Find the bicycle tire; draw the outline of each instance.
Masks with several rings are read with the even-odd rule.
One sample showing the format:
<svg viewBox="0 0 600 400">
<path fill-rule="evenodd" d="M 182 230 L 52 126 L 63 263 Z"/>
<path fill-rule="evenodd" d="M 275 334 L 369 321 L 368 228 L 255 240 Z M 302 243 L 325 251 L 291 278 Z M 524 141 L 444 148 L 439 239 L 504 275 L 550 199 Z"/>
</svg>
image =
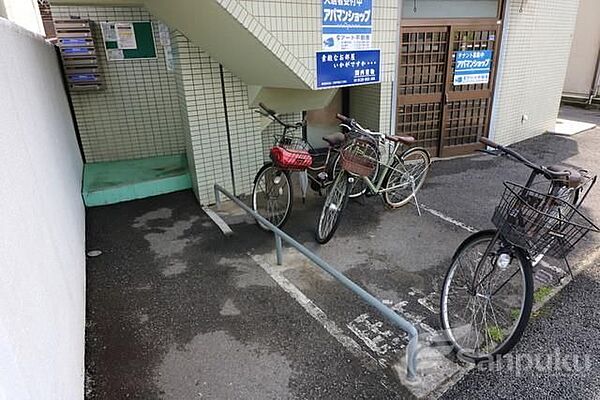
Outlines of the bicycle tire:
<svg viewBox="0 0 600 400">
<path fill-rule="evenodd" d="M 398 208 L 403 206 L 408 203 L 413 196 L 420 190 L 426 179 L 431 161 L 429 153 L 424 148 L 418 147 L 408 149 L 402 153 L 401 153 L 399 157 L 395 157 L 395 161 L 391 165 L 392 169 L 388 169 L 383 185 L 384 189 L 388 189 L 392 184 L 396 184 L 393 178 L 401 173 L 398 169 L 401 163 L 403 164 L 405 159 L 411 156 L 418 155 L 422 158 L 425 164 L 425 170 L 419 174 L 419 180 L 416 185 L 413 193 L 411 187 L 411 193 L 407 196 L 403 197 L 399 200 L 394 201 L 391 197 L 393 192 L 386 190 L 383 194 L 384 203 L 392 208 Z"/>
<path fill-rule="evenodd" d="M 292 211 L 294 194 L 289 171 L 280 169 L 271 162 L 268 162 L 261 167 L 254 178 L 252 194 L 252 206 L 253 210 L 271 222 L 278 228 L 283 226 L 287 221 Z M 257 202 L 257 197 L 258 193 L 257 189 L 259 185 L 261 177 L 267 173 L 271 168 L 281 173 L 284 178 L 286 183 L 285 186 L 288 192 L 288 198 L 286 210 L 282 218 L 274 220 L 267 215 L 262 215 L 266 213 L 260 211 Z M 266 231 L 270 231 L 269 229 L 258 221 L 256 221 L 260 228 Z"/>
<path fill-rule="evenodd" d="M 474 245 L 482 242 L 486 247 L 497 235 L 497 230 L 484 230 L 473 234 L 466 238 L 457 249 L 445 277 L 440 298 L 440 315 L 441 325 L 448 341 L 458 358 L 475 364 L 486 361 L 492 361 L 496 357 L 506 354 L 518 343 L 526 327 L 529 320 L 533 303 L 533 275 L 531 263 L 524 250 L 516 247 L 510 247 L 513 256 L 518 260 L 522 274 L 524 292 L 518 317 L 514 316 L 514 309 L 510 310 L 509 314 L 515 322 L 514 327 L 508 336 L 492 351 L 486 354 L 480 354 L 470 353 L 456 341 L 458 329 L 454 333 L 449 321 L 448 308 L 448 292 L 457 267 L 461 264 L 461 255 Z M 497 237 L 497 242 L 502 244 L 502 239 Z M 478 294 L 468 294 L 477 299 Z M 491 336 L 491 332 L 488 327 L 487 335 Z M 472 303 L 469 301 L 466 308 Z M 484 312 L 488 311 L 485 306 Z M 482 309 L 478 307 L 477 312 Z M 484 317 L 482 314 L 482 322 Z"/>
<path fill-rule="evenodd" d="M 341 171 L 336 177 L 332 185 L 330 186 L 329 191 L 320 214 L 315 235 L 316 241 L 320 244 L 324 244 L 330 241 L 339 226 L 341 220 L 341 216 L 348 202 L 348 197 L 351 184 L 348 182 L 349 176 L 345 171 Z M 336 214 L 332 216 L 333 220 L 330 224 L 325 225 L 326 221 L 327 213 L 333 210 Z M 336 206 L 335 201 L 339 202 Z"/>
</svg>

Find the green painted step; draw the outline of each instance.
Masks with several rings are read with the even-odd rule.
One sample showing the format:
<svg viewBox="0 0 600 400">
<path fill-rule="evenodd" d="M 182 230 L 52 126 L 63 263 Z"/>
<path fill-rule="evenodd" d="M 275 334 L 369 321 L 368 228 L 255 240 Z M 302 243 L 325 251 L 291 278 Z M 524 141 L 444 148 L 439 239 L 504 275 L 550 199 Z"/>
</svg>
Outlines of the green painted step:
<svg viewBox="0 0 600 400">
<path fill-rule="evenodd" d="M 111 204 L 183 190 L 191 188 L 192 184 L 185 155 L 174 155 L 140 159 L 93 163 L 85 164 L 84 168 L 83 197 L 85 205 L 89 207 Z"/>
</svg>

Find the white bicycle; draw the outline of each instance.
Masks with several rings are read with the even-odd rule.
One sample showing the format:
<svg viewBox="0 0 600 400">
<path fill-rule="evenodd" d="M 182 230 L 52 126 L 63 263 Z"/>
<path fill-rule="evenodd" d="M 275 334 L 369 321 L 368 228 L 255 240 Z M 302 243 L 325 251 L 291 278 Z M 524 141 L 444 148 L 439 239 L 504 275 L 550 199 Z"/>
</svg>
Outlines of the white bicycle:
<svg viewBox="0 0 600 400">
<path fill-rule="evenodd" d="M 338 114 L 337 117 L 348 129 L 360 132 L 361 136 L 341 150 L 341 171 L 337 174 L 324 203 L 318 222 L 316 234 L 316 241 L 322 244 L 328 242 L 333 236 L 339 224 L 350 193 L 355 191 L 354 186 L 358 184 L 364 185 L 367 195 L 382 195 L 385 204 L 392 208 L 398 208 L 408 203 L 411 199 L 416 198 L 416 193 L 422 186 L 426 178 L 431 162 L 429 153 L 424 148 L 418 147 L 403 148 L 408 145 L 414 144 L 415 140 L 412 136 L 398 136 L 375 132 L 366 129 L 353 119 Z"/>
</svg>

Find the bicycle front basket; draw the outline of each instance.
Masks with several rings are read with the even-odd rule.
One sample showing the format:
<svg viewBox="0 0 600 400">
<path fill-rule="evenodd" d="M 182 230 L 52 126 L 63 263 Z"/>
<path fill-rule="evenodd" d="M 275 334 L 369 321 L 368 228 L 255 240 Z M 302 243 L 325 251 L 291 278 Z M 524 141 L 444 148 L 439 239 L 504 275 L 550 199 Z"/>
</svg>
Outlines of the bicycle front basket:
<svg viewBox="0 0 600 400">
<path fill-rule="evenodd" d="M 288 149 L 281 146 L 274 146 L 270 151 L 270 156 L 274 163 L 282 169 L 297 170 L 304 170 L 311 166 L 313 161 L 312 157 L 307 150 L 300 150 Z"/>
<path fill-rule="evenodd" d="M 370 176 L 374 171 L 377 161 L 375 160 L 367 154 L 369 150 L 370 146 L 368 143 L 360 140 L 356 140 L 350 145 L 341 150 L 341 166 L 346 171 L 359 176 Z"/>
<path fill-rule="evenodd" d="M 542 253 L 554 257 L 565 257 L 582 238 L 590 231 L 599 232 L 600 230 L 589 218 L 584 215 L 571 204 L 561 198 L 542 193 L 511 182 L 504 182 L 505 189 L 499 204 L 495 210 L 492 221 L 499 230 L 504 238 L 511 243 L 527 250 L 533 255 Z"/>
</svg>

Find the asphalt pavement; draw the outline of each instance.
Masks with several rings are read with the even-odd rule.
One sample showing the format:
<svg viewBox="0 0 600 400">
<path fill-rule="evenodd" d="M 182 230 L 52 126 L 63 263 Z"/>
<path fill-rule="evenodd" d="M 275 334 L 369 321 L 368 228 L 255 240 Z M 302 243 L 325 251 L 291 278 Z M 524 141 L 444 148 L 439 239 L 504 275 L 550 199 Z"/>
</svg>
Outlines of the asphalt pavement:
<svg viewBox="0 0 600 400">
<path fill-rule="evenodd" d="M 439 369 L 426 371 L 420 386 L 407 384 L 403 377 L 402 361 L 406 353 L 406 336 L 351 293 L 288 248 L 285 252 L 283 266 L 275 266 L 272 236 L 251 224 L 234 224 L 234 236 L 225 238 L 187 191 L 87 210 L 87 250 L 102 250 L 101 256 L 87 258 L 86 389 L 88 399 L 390 399 L 438 396 L 446 390 L 445 398 L 539 398 L 542 393 L 551 398 L 592 398 L 598 390 L 598 318 L 597 303 L 600 275 L 594 270 L 600 239 L 594 236 L 582 242 L 570 261 L 575 267 L 590 266 L 537 313 L 519 346 L 512 353 L 520 365 L 496 371 L 469 371 L 442 358 Z M 311 195 L 305 205 L 298 201 L 285 230 L 413 324 L 424 337 L 439 328 L 437 308 L 440 284 L 454 250 L 472 231 L 491 227 L 490 217 L 506 180 L 524 181 L 528 170 L 507 159 L 478 155 L 436 162 L 419 196 L 422 216 L 412 204 L 395 211 L 387 210 L 376 196 L 351 202 L 335 238 L 325 246 L 316 245 L 312 234 L 322 199 Z M 513 146 L 540 163 L 586 167 L 599 174 L 600 130 L 569 137 L 543 135 Z M 528 367 L 530 360 L 557 353 L 566 364 L 576 355 L 592 367 L 571 371 Z M 600 190 L 595 190 L 586 202 L 585 211 L 600 222 Z M 549 260 L 543 276 L 564 275 L 558 260 Z M 560 289 L 557 278 L 535 283 Z"/>
</svg>

